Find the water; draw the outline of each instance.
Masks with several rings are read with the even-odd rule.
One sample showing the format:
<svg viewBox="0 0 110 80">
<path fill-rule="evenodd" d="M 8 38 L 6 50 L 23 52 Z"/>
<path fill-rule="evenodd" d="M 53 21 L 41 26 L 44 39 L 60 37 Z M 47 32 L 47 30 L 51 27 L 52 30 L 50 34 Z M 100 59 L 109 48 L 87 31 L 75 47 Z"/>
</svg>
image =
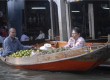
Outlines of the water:
<svg viewBox="0 0 110 80">
<path fill-rule="evenodd" d="M 16 69 L 5 64 L 1 62 L 0 63 L 0 80 L 110 80 L 110 68 L 102 68 L 100 67 L 87 72 L 56 72 L 42 71 L 38 71 L 22 70 Z"/>
</svg>

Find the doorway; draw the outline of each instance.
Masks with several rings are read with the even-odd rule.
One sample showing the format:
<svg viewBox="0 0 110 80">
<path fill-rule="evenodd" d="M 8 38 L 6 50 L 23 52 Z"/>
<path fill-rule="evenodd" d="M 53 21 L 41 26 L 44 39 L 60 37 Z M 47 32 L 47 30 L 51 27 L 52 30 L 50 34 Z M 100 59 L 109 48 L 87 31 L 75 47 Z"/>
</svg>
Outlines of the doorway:
<svg viewBox="0 0 110 80">
<path fill-rule="evenodd" d="M 34 1 L 36 0 L 32 1 L 27 0 L 26 2 L 25 0 L 25 8 L 24 15 L 25 13 L 24 18 L 24 22 L 23 31 L 26 31 L 30 37 L 31 35 L 35 40 L 35 36 L 36 38 L 39 34 L 40 29 L 41 30 L 45 33 L 47 39 L 48 35 L 48 30 L 49 30 L 51 26 L 50 21 L 51 23 L 50 18 L 50 8 L 49 1 L 48 0 L 42 1 L 38 0 L 40 1 Z"/>
</svg>

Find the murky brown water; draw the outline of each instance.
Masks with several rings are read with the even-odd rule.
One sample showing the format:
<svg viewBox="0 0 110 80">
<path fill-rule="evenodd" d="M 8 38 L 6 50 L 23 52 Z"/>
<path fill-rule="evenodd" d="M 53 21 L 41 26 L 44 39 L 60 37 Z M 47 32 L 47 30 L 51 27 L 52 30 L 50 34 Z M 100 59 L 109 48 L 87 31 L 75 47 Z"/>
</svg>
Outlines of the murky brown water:
<svg viewBox="0 0 110 80">
<path fill-rule="evenodd" d="M 0 80 L 110 80 L 110 68 L 100 68 L 94 69 L 91 71 L 87 72 L 83 73 L 85 72 L 79 73 L 81 72 L 57 72 L 41 71 L 36 71 L 22 70 L 16 69 L 9 66 L 5 64 L 0 61 Z"/>
</svg>

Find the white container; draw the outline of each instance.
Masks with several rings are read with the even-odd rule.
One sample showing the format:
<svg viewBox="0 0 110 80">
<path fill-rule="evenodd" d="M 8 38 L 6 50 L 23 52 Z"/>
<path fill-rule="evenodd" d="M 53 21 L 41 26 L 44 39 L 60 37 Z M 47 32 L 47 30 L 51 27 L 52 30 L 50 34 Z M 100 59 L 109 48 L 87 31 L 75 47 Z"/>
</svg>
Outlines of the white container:
<svg viewBox="0 0 110 80">
<path fill-rule="evenodd" d="M 43 45 L 45 46 L 41 46 L 40 49 L 41 50 L 47 50 L 52 49 L 52 48 L 51 44 L 46 43 L 46 44 Z"/>
</svg>

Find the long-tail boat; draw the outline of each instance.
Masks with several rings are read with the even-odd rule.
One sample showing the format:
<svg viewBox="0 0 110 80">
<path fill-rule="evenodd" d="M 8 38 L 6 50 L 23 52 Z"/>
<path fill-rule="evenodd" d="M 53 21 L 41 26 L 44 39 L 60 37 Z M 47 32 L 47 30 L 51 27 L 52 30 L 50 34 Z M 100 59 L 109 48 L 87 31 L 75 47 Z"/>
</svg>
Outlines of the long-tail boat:
<svg viewBox="0 0 110 80">
<path fill-rule="evenodd" d="M 90 51 L 88 47 L 85 47 L 80 49 L 74 50 L 70 50 L 58 52 L 50 54 L 46 54 L 42 55 L 36 54 L 33 56 L 19 58 L 7 57 L 5 58 L 1 57 L 1 60 L 7 64 L 16 68 L 21 69 L 34 70 L 38 70 L 55 71 L 85 71 L 90 70 L 96 67 L 105 61 L 110 57 L 110 54 L 108 54 L 108 45 L 106 44 L 93 44 L 93 46 L 92 46 Z M 51 45 L 57 46 L 57 48 L 64 46 L 67 43 L 65 42 L 55 42 L 53 41 L 54 44 Z"/>
</svg>

